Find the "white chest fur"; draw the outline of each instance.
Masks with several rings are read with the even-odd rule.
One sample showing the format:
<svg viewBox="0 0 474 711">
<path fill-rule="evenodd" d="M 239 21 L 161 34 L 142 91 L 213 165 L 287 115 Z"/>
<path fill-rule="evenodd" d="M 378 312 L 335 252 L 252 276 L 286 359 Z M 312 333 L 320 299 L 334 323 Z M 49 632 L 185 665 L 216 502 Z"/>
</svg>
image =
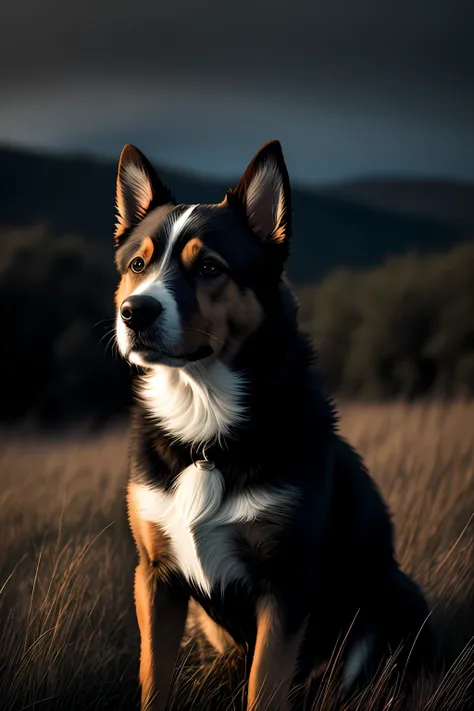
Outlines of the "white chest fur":
<svg viewBox="0 0 474 711">
<path fill-rule="evenodd" d="M 242 401 L 244 389 L 244 382 L 241 376 L 219 361 L 205 367 L 199 363 L 191 364 L 185 368 L 170 368 L 166 366 L 155 366 L 142 380 L 140 391 L 141 399 L 146 409 L 176 440 L 197 446 L 202 446 L 212 441 L 219 441 L 227 435 L 233 427 L 245 419 L 245 408 Z"/>
<path fill-rule="evenodd" d="M 171 492 L 165 492 L 157 488 L 145 485 L 138 486 L 135 491 L 135 500 L 140 518 L 160 525 L 169 538 L 173 556 L 177 566 L 187 581 L 195 585 L 203 592 L 209 594 L 213 588 L 219 587 L 223 591 L 231 581 L 244 581 L 246 576 L 245 568 L 237 554 L 233 533 L 236 524 L 255 521 L 259 518 L 266 517 L 281 519 L 287 517 L 296 502 L 297 492 L 292 488 L 253 488 L 224 500 L 224 477 L 218 469 L 204 470 L 192 465 L 181 472 Z"/>
</svg>

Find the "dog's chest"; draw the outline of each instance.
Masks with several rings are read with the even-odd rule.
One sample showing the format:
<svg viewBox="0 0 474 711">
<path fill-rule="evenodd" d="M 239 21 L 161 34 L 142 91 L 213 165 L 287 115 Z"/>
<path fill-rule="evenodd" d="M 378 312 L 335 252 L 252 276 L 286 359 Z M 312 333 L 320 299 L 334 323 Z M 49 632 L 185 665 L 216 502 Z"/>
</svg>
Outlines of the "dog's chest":
<svg viewBox="0 0 474 711">
<path fill-rule="evenodd" d="M 283 521 L 295 503 L 295 492 L 290 488 L 253 488 L 235 495 L 225 496 L 224 475 L 216 468 L 207 471 L 192 464 L 180 474 L 173 489 L 168 492 L 146 485 L 140 485 L 135 491 L 135 499 L 139 517 L 145 521 L 158 524 L 167 537 L 171 548 L 171 555 L 177 568 L 188 582 L 206 595 L 219 588 L 224 591 L 229 583 L 246 580 L 247 573 L 242 554 L 242 542 L 237 535 L 243 524 L 258 526 L 261 521 Z"/>
</svg>

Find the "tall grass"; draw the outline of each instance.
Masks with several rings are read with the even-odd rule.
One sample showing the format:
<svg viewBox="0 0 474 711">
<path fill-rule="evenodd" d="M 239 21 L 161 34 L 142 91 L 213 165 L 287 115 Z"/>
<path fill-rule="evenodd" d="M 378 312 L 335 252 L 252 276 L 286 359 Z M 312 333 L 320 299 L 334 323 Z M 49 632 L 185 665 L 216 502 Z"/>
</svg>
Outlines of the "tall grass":
<svg viewBox="0 0 474 711">
<path fill-rule="evenodd" d="M 1 711 L 57 709 L 75 711 L 90 709 L 132 709 L 137 706 L 138 636 L 132 599 L 135 552 L 127 524 L 124 500 L 127 463 L 127 433 L 117 430 L 91 437 L 33 438 L 5 435 L 0 443 L 0 696 Z M 444 667 L 438 675 L 422 679 L 409 700 L 400 693 L 397 657 L 389 660 L 370 685 L 344 704 L 338 700 L 338 666 L 336 662 L 326 671 L 316 705 L 320 711 L 339 709 L 346 711 L 468 709 L 473 700 L 474 664 L 474 521 L 474 404 L 430 404 L 416 405 L 342 405 L 341 430 L 360 449 L 392 509 L 397 533 L 397 548 L 401 564 L 427 591 Z M 204 666 L 189 645 L 180 661 L 173 699 L 173 710 L 241 709 L 242 692 L 238 658 L 216 659 Z"/>
</svg>

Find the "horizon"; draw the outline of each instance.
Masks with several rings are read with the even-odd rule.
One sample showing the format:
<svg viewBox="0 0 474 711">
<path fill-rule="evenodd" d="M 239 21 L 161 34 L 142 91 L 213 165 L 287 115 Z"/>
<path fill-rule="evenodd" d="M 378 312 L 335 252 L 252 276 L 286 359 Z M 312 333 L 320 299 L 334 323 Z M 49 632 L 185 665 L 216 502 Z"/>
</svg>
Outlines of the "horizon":
<svg viewBox="0 0 474 711">
<path fill-rule="evenodd" d="M 355 5 L 349 0 L 322 0 L 312 7 L 302 0 L 264 0 L 256 5 L 245 0 L 222 11 L 219 0 L 209 0 L 204 11 L 188 0 L 178 0 L 170 7 L 143 0 L 139 12 L 119 0 L 111 13 L 109 0 L 86 0 L 84 5 L 73 7 L 51 0 L 47 11 L 32 0 L 8 5 L 2 19 L 1 66 L 9 68 L 0 73 L 0 141 L 68 152 L 85 151 L 117 160 L 124 143 L 134 143 L 155 162 L 179 170 L 221 178 L 239 175 L 259 148 L 270 139 L 280 139 L 294 183 L 317 186 L 380 175 L 418 176 L 460 181 L 474 181 L 474 67 L 471 32 L 474 11 L 473 0 L 433 3 L 429 0 L 402 0 L 395 5 L 366 0 Z M 22 38 L 22 52 L 18 52 L 17 39 Z"/>
<path fill-rule="evenodd" d="M 323 191 L 367 184 L 384 185 L 410 184 L 437 185 L 447 184 L 451 186 L 474 187 L 474 177 L 458 178 L 441 175 L 413 172 L 389 172 L 385 171 L 358 173 L 329 180 L 313 181 L 309 179 L 292 177 L 290 172 L 290 179 L 294 189 L 308 191 Z M 120 153 L 104 152 L 91 148 L 58 147 L 24 143 L 9 142 L 0 139 L 0 151 L 4 150 L 34 156 L 64 160 L 82 160 L 89 161 L 99 164 L 118 164 Z M 222 172 L 218 174 L 210 170 L 194 168 L 180 164 L 167 163 L 149 153 L 145 153 L 156 169 L 172 174 L 199 181 L 211 182 L 218 185 L 224 182 L 238 180 L 253 156 L 249 156 L 246 163 L 242 165 L 240 172 Z M 285 152 L 285 145 L 281 146 Z"/>
</svg>

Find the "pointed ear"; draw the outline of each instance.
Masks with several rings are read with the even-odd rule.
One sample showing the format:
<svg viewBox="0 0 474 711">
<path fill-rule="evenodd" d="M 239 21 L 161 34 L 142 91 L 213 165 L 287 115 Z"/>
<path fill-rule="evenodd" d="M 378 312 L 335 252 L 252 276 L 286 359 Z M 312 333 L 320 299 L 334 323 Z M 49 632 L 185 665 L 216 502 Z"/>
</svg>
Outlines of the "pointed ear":
<svg viewBox="0 0 474 711">
<path fill-rule="evenodd" d="M 169 190 L 159 179 L 153 167 L 146 157 L 133 145 L 127 144 L 123 149 L 119 160 L 116 183 L 116 200 L 117 220 L 114 238 L 117 247 L 119 246 L 127 230 L 140 222 L 151 209 L 169 203 L 176 204 Z"/>
<path fill-rule="evenodd" d="M 247 222 L 253 231 L 258 234 L 265 243 L 279 245 L 287 254 L 288 248 L 288 243 L 291 233 L 291 192 L 289 178 L 280 143 L 276 141 L 271 141 L 263 146 L 253 159 L 244 174 L 235 188 L 227 193 L 227 200 L 230 206 L 242 211 Z"/>
</svg>

